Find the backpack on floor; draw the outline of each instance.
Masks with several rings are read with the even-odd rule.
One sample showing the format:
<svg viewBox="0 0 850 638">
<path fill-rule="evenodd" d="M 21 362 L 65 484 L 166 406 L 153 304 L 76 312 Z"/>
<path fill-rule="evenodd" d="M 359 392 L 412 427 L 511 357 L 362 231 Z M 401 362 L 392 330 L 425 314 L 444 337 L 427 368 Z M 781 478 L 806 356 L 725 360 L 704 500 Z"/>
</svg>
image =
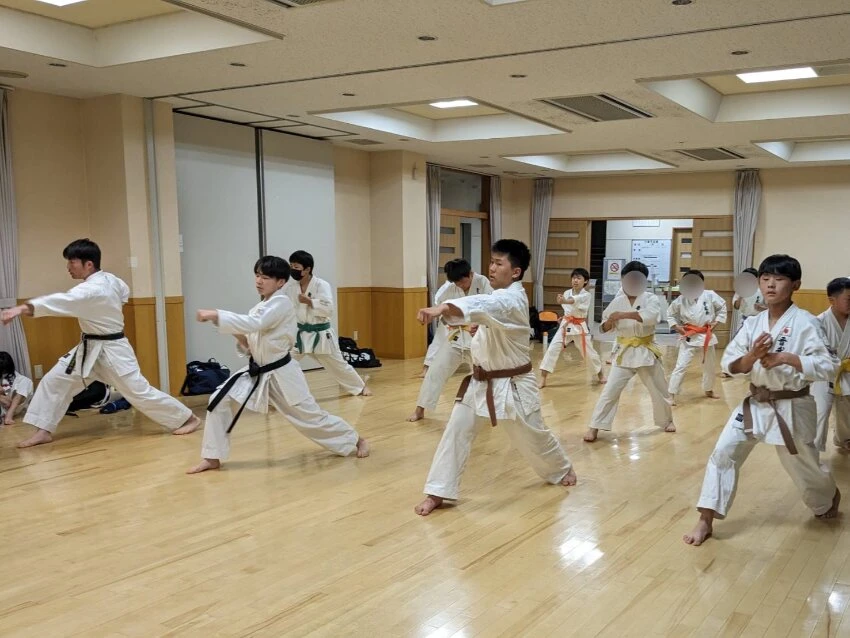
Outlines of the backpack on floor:
<svg viewBox="0 0 850 638">
<path fill-rule="evenodd" d="M 230 370 L 212 358 L 205 362 L 201 361 L 193 361 L 187 364 L 187 373 L 180 394 L 186 396 L 190 396 L 211 394 L 225 381 L 230 377 Z"/>
<path fill-rule="evenodd" d="M 359 348 L 353 339 L 345 337 L 339 337 L 339 347 L 344 360 L 353 367 L 358 368 L 370 368 L 381 367 L 382 365 L 372 349 L 364 348 Z"/>
<path fill-rule="evenodd" d="M 72 401 L 65 414 L 73 414 L 79 410 L 88 409 L 99 408 L 108 403 L 110 396 L 110 388 L 100 381 L 94 381 L 89 384 L 80 392 L 73 397 Z"/>
</svg>

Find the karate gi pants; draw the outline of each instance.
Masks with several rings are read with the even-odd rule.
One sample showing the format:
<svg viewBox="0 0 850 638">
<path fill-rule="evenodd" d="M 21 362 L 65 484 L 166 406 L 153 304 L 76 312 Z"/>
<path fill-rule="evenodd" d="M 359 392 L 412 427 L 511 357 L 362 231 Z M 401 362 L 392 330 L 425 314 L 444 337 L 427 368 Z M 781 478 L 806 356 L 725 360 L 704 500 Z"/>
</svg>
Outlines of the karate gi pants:
<svg viewBox="0 0 850 638">
<path fill-rule="evenodd" d="M 427 366 L 431 366 L 441 348 L 447 341 L 447 331 L 446 326 L 441 323 L 438 323 L 433 336 L 432 341 L 427 350 L 423 365 Z"/>
<path fill-rule="evenodd" d="M 464 360 L 464 351 L 454 347 L 445 341 L 443 346 L 437 354 L 429 367 L 423 380 L 417 400 L 417 406 L 427 410 L 432 410 L 436 408 L 441 393 L 447 381 L 457 370 Z"/>
<path fill-rule="evenodd" d="M 826 450 L 826 444 L 829 428 L 829 418 L 831 413 L 835 413 L 835 429 L 833 439 L 834 445 L 841 445 L 846 441 L 850 441 L 850 396 L 838 396 L 833 393 L 827 382 L 817 382 L 812 385 L 812 392 L 816 402 L 818 419 L 815 443 L 816 448 L 822 452 Z"/>
<path fill-rule="evenodd" d="M 571 343 L 575 346 L 585 362 L 589 361 L 595 375 L 597 375 L 602 369 L 602 364 L 600 356 L 594 347 L 591 338 L 589 334 L 586 335 L 586 356 L 582 346 L 582 335 L 567 335 L 566 340 L 566 346 Z M 563 353 L 566 358 L 566 349 L 561 336 L 561 332 L 558 332 L 556 338 L 550 342 L 546 352 L 540 365 L 540 369 L 550 373 L 554 372 L 559 356 Z"/>
<path fill-rule="evenodd" d="M 714 510 L 717 518 L 724 519 L 731 508 L 735 498 L 740 469 L 752 450 L 761 441 L 746 436 L 740 423 L 732 418 L 725 426 L 709 459 L 697 507 Z M 774 445 L 781 464 L 799 491 L 805 505 L 817 515 L 825 514 L 830 508 L 837 487 L 831 475 L 820 468 L 818 452 L 813 442 L 806 442 L 794 437 L 798 453 L 792 456 L 784 445 Z"/>
<path fill-rule="evenodd" d="M 434 456 L 424 490 L 425 494 L 452 500 L 458 499 L 461 478 L 466 466 L 473 442 L 477 433 L 475 408 L 464 402 L 456 402 Z M 523 413 L 519 399 L 515 392 L 514 397 L 517 413 L 515 420 L 500 419 L 497 429 L 503 429 L 508 435 L 513 445 L 542 479 L 551 484 L 558 484 L 571 471 L 572 465 L 555 435 L 544 423 L 539 409 L 530 414 Z"/>
<path fill-rule="evenodd" d="M 337 346 L 334 352 L 326 354 L 320 354 L 310 353 L 336 381 L 345 392 L 354 396 L 360 395 L 366 387 L 366 383 L 349 363 L 345 361 Z"/>
<path fill-rule="evenodd" d="M 340 456 L 347 456 L 355 452 L 359 436 L 355 429 L 341 418 L 330 414 L 320 408 L 313 397 L 309 395 L 306 399 L 296 404 L 288 403 L 278 385 L 278 380 L 272 377 L 269 381 L 269 402 L 304 436 L 325 449 Z M 207 413 L 202 444 L 202 458 L 226 460 L 230 452 L 230 435 L 226 432 L 241 404 L 228 393 L 220 402 L 213 411 Z"/>
<path fill-rule="evenodd" d="M 591 428 L 610 431 L 617 412 L 620 397 L 627 384 L 637 373 L 652 399 L 654 424 L 659 427 L 666 427 L 673 421 L 671 404 L 663 367 L 660 361 L 656 360 L 654 365 L 635 368 L 627 368 L 615 365 L 611 369 L 606 383 L 594 409 L 590 424 Z"/>
<path fill-rule="evenodd" d="M 185 423 L 193 413 L 189 408 L 173 397 L 151 386 L 138 369 L 126 375 L 120 376 L 98 357 L 87 381 L 98 380 L 114 388 L 136 409 L 152 420 L 169 430 L 175 430 Z M 65 414 L 75 395 L 84 389 L 84 384 L 79 374 L 66 374 L 67 361 L 60 360 L 44 377 L 37 388 L 24 418 L 23 422 L 52 433 L 56 432 L 59 422 Z"/>
<path fill-rule="evenodd" d="M 674 370 L 671 375 L 669 385 L 669 394 L 676 395 L 680 393 L 685 373 L 694 358 L 697 357 L 702 367 L 702 388 L 703 392 L 714 391 L 716 357 L 715 346 L 710 346 L 705 353 L 705 362 L 702 363 L 703 347 L 691 346 L 682 341 L 679 345 L 678 357 Z"/>
</svg>

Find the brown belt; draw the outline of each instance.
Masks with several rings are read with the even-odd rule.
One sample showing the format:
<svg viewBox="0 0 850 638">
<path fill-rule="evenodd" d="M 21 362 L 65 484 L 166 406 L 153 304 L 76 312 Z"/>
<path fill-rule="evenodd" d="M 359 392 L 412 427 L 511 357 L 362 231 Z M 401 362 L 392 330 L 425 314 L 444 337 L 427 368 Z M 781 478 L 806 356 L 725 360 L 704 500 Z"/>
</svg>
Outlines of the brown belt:
<svg viewBox="0 0 850 638">
<path fill-rule="evenodd" d="M 787 400 L 809 396 L 809 386 L 797 391 L 772 391 L 763 386 L 757 386 L 750 384 L 750 395 L 744 399 L 743 406 L 744 431 L 747 436 L 752 436 L 753 428 L 753 420 L 751 410 L 751 401 L 756 401 L 760 403 L 769 403 L 775 412 L 779 428 L 785 445 L 791 455 L 796 455 L 798 452 L 789 428 L 786 422 L 777 409 L 775 402 L 781 400 Z"/>
<path fill-rule="evenodd" d="M 487 381 L 486 399 L 491 426 L 497 426 L 495 403 L 492 388 L 492 380 L 502 378 L 510 378 L 531 372 L 533 368 L 530 362 L 516 368 L 488 371 L 479 366 L 473 366 L 473 373 L 464 378 L 456 396 L 456 401 L 461 401 L 464 397 L 473 378 L 477 381 Z"/>
</svg>

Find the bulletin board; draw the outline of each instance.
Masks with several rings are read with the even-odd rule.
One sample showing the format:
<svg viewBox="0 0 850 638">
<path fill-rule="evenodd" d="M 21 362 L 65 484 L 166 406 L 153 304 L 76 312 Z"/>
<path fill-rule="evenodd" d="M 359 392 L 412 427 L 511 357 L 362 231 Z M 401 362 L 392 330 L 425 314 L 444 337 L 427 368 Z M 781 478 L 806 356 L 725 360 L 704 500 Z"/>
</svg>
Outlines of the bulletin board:
<svg viewBox="0 0 850 638">
<path fill-rule="evenodd" d="M 649 239 L 647 240 L 632 240 L 631 247 L 631 258 L 645 264 L 649 270 L 649 281 L 670 281 L 672 239 Z"/>
</svg>

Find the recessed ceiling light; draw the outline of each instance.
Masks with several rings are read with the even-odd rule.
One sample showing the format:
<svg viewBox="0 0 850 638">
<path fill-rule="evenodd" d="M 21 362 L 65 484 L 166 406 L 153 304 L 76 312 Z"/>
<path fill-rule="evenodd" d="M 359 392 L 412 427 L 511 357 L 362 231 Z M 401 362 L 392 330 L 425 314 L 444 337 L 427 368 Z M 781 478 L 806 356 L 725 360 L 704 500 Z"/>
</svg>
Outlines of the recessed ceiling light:
<svg viewBox="0 0 850 638">
<path fill-rule="evenodd" d="M 736 75 L 745 83 L 759 83 L 814 78 L 818 76 L 812 67 L 799 67 L 799 68 L 742 73 Z"/>
<path fill-rule="evenodd" d="M 289 118 L 299 118 L 300 116 L 301 115 L 293 114 L 287 114 L 286 117 Z"/>
<path fill-rule="evenodd" d="M 246 65 L 245 63 L 237 62 L 229 62 L 230 66 L 237 67 L 246 67 Z"/>
<path fill-rule="evenodd" d="M 476 106 L 479 104 L 475 102 L 467 99 L 456 99 L 458 100 L 441 101 L 429 104 L 430 106 L 441 109 L 456 108 Z"/>
<path fill-rule="evenodd" d="M 748 50 L 733 50 L 732 52 L 731 50 L 731 55 L 740 56 L 747 55 L 751 52 Z"/>
<path fill-rule="evenodd" d="M 519 79 L 520 78 L 525 78 L 528 76 L 525 74 L 511 74 L 510 77 Z"/>
<path fill-rule="evenodd" d="M 67 64 L 55 62 L 51 62 L 53 63 L 49 63 L 49 66 L 54 67 L 64 68 L 67 67 Z"/>
<path fill-rule="evenodd" d="M 479 156 L 481 160 L 482 159 L 489 159 L 489 156 Z"/>
<path fill-rule="evenodd" d="M 410 141 L 409 138 L 398 138 L 398 141 L 405 142 Z"/>
<path fill-rule="evenodd" d="M 436 41 L 437 37 L 429 35 L 421 35 L 417 38 L 421 41 Z"/>
<path fill-rule="evenodd" d="M 86 0 L 37 0 L 37 1 L 49 4 L 56 6 L 61 7 L 85 1 Z"/>
<path fill-rule="evenodd" d="M 342 93 L 342 96 L 349 97 L 354 97 L 356 94 L 348 92 L 344 92 L 346 93 Z"/>
<path fill-rule="evenodd" d="M 27 73 L 9 70 L 0 70 L 0 78 L 17 79 L 24 79 L 28 77 Z"/>
<path fill-rule="evenodd" d="M 693 0 L 672 0 L 672 4 L 676 6 L 684 6 L 692 4 Z"/>
</svg>

